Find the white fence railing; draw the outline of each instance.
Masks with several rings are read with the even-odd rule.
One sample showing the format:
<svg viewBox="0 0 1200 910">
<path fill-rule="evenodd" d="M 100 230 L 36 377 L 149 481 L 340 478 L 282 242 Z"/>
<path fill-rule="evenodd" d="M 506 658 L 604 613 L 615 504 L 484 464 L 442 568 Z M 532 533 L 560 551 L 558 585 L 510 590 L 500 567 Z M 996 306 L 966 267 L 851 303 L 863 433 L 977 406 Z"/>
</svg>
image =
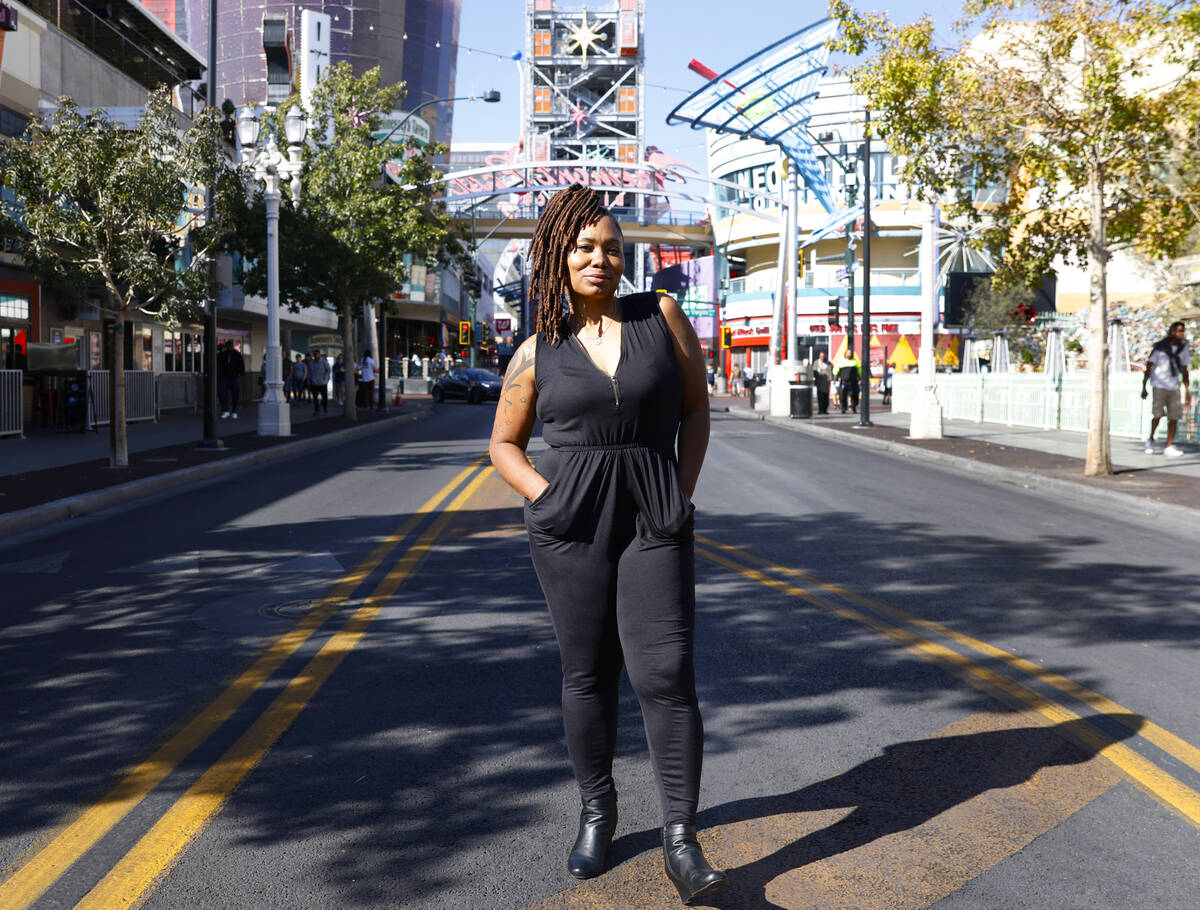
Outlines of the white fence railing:
<svg viewBox="0 0 1200 910">
<path fill-rule="evenodd" d="M 0 370 L 0 436 L 11 435 L 22 436 L 24 420 L 23 409 L 23 370 Z"/>
<path fill-rule="evenodd" d="M 192 408 L 194 414 L 199 406 L 199 399 L 201 388 L 201 374 L 185 372 L 160 373 L 156 378 L 157 408 L 159 412 L 176 409 Z"/>
<path fill-rule="evenodd" d="M 126 370 L 124 374 L 126 423 L 147 420 L 156 420 L 155 393 L 155 377 L 153 371 L 136 371 Z M 88 405 L 89 427 L 107 424 L 112 419 L 109 410 L 110 386 L 111 379 L 109 370 L 88 370 L 89 401 Z"/>
<path fill-rule="evenodd" d="M 1090 373 L 1065 374 L 1055 382 L 1044 374 L 994 373 L 967 374 L 937 373 L 935 387 L 946 419 L 999 423 L 1007 425 L 1087 432 L 1090 407 Z M 1142 376 L 1138 373 L 1111 375 L 1109 387 L 1110 435 L 1118 437 L 1145 438 L 1149 431 L 1150 401 L 1141 398 Z M 910 414 L 921 382 L 917 373 L 896 374 L 893 383 L 893 411 Z M 1186 441 L 1200 441 L 1195 413 L 1188 413 L 1180 428 L 1180 438 Z"/>
</svg>

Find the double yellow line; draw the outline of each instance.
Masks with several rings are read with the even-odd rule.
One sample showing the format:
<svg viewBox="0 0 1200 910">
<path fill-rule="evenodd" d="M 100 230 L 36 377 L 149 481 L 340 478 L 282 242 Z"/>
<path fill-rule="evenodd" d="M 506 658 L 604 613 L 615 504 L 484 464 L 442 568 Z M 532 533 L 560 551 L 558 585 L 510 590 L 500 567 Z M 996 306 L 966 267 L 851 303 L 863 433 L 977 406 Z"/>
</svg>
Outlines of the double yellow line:
<svg viewBox="0 0 1200 910">
<path fill-rule="evenodd" d="M 376 616 L 459 511 L 494 470 L 481 458 L 455 476 L 337 583 L 295 627 L 269 643 L 252 664 L 164 744 L 124 776 L 112 790 L 77 815 L 0 885 L 0 908 L 20 910 L 31 905 L 205 741 L 349 600 L 352 594 L 453 491 L 475 474 L 355 611 L 233 746 L 194 783 L 76 907 L 116 910 L 137 905 L 216 815 L 239 783 L 254 768 L 359 641 Z"/>
<path fill-rule="evenodd" d="M 922 619 L 900 609 L 837 584 L 826 583 L 799 569 L 778 565 L 711 538 L 697 535 L 697 554 L 758 583 L 866 627 L 919 656 L 936 663 L 971 686 L 1010 705 L 1037 713 L 1050 725 L 1072 724 L 1070 729 L 1083 745 L 1110 760 L 1135 784 L 1200 828 L 1200 794 L 1071 708 L 1030 687 L 1029 682 L 1041 683 L 1127 727 L 1132 733 L 1196 771 L 1200 772 L 1200 749 L 1106 697 L 1042 667 L 938 623 Z M 930 639 L 930 634 L 960 646 L 960 651 Z M 988 659 L 993 666 L 981 664 L 970 652 Z M 804 588 L 787 579 L 796 579 L 809 586 Z"/>
</svg>

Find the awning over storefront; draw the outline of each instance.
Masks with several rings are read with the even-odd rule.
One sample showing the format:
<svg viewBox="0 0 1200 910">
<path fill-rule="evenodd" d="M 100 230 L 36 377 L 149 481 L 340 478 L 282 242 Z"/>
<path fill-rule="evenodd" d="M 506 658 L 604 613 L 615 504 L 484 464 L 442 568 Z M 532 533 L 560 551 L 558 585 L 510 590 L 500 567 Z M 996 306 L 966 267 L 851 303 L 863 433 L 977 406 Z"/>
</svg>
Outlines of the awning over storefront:
<svg viewBox="0 0 1200 910">
<path fill-rule="evenodd" d="M 441 306 L 435 303 L 411 301 L 393 301 L 389 309 L 389 318 L 396 318 L 434 323 L 441 323 L 449 321 Z"/>
</svg>

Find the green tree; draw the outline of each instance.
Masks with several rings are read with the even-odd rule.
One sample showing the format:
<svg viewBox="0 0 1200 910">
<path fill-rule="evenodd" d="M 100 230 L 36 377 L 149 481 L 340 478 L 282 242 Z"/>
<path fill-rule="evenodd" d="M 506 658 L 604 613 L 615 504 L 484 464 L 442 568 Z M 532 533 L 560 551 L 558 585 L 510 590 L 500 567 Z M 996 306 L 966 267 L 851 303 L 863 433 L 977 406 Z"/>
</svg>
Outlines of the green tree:
<svg viewBox="0 0 1200 910">
<path fill-rule="evenodd" d="M 433 144 L 420 150 L 412 149 L 395 175 L 399 182 L 382 177 L 385 164 L 398 156 L 401 147 L 373 139 L 382 118 L 398 107 L 405 93 L 403 84 L 381 86 L 378 67 L 356 77 L 348 64 L 342 63 L 327 69 L 313 95 L 308 143 L 303 152 L 302 188 L 298 210 L 286 198 L 280 212 L 280 300 L 290 307 L 334 305 L 338 311 L 347 361 L 347 418 L 356 419 L 353 364 L 356 353 L 352 329 L 367 303 L 385 303 L 407 278 L 405 255 L 448 261 L 462 252 L 451 220 L 438 196 L 443 191 L 432 158 L 446 151 L 443 145 Z M 245 213 L 238 239 L 246 262 L 243 278 L 248 293 L 266 295 L 265 218 L 261 192 Z M 281 119 L 287 108 L 283 106 L 276 116 L 276 128 L 282 136 Z"/>
<path fill-rule="evenodd" d="M 58 288 L 102 288 L 100 310 L 113 321 L 113 357 L 110 388 L 110 464 L 116 468 L 129 466 L 125 416 L 124 325 L 135 310 L 168 323 L 193 314 L 215 292 L 206 256 L 221 242 L 226 222 L 219 213 L 233 211 L 239 198 L 245 203 L 240 180 L 226 158 L 217 111 L 205 111 L 189 123 L 171 105 L 168 91 L 150 92 L 143 115 L 134 130 L 113 122 L 102 109 L 83 114 L 69 97 L 61 97 L 54 114 L 32 121 L 22 137 L 5 139 L 0 148 L 6 194 L 0 204 L 5 230 L 19 238 L 26 265 Z M 187 209 L 188 196 L 212 186 L 219 216 L 206 225 Z"/>
<path fill-rule="evenodd" d="M 1000 257 L 997 284 L 1034 286 L 1061 260 L 1089 271 L 1092 384 L 1086 475 L 1111 474 L 1107 370 L 1107 264 L 1114 252 L 1125 247 L 1155 259 L 1177 255 L 1197 221 L 1196 154 L 1200 149 L 1199 13 L 1193 1 L 1170 0 L 967 0 L 951 46 L 938 46 L 931 17 L 906 25 L 894 25 L 884 14 L 859 14 L 844 0 L 831 0 L 831 13 L 841 25 L 837 48 L 866 59 L 851 70 L 854 85 L 871 106 L 876 127 L 893 152 L 905 159 L 904 178 L 926 198 L 944 199 L 948 216 L 982 224 L 981 241 Z"/>
</svg>

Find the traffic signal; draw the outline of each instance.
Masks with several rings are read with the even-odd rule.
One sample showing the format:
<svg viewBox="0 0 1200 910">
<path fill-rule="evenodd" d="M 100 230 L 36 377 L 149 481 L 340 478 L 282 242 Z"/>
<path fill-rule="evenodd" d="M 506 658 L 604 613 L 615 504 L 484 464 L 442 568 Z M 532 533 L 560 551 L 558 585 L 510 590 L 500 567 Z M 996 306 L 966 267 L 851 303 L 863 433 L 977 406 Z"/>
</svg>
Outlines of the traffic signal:
<svg viewBox="0 0 1200 910">
<path fill-rule="evenodd" d="M 828 321 L 831 326 L 839 326 L 840 313 L 839 298 L 828 298 Z"/>
<path fill-rule="evenodd" d="M 471 323 L 467 321 L 460 321 L 459 326 L 459 344 L 462 346 L 470 346 L 471 342 Z"/>
<path fill-rule="evenodd" d="M 732 346 L 732 328 L 729 326 L 724 326 L 721 330 L 721 347 L 728 348 Z"/>
</svg>

